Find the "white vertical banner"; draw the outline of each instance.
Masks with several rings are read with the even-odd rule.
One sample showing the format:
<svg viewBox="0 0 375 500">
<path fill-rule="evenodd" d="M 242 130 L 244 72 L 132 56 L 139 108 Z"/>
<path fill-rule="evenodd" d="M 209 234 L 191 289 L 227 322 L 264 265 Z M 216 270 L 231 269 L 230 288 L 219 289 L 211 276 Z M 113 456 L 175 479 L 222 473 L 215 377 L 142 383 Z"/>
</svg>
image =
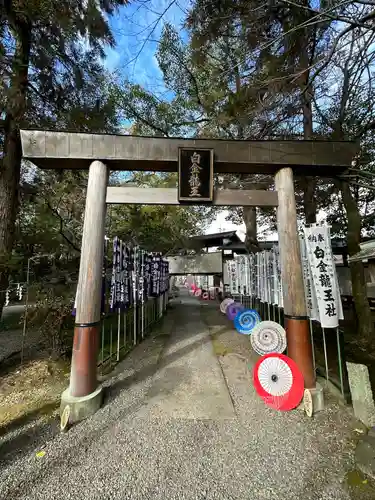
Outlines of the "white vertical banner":
<svg viewBox="0 0 375 500">
<path fill-rule="evenodd" d="M 260 254 L 260 266 L 259 270 L 260 274 L 260 278 L 261 296 L 261 301 L 264 302 L 265 300 L 264 280 L 264 255 L 262 251 Z"/>
<path fill-rule="evenodd" d="M 339 303 L 339 291 L 337 287 L 337 279 L 335 265 L 331 248 L 330 235 L 329 230 L 327 226 L 321 226 L 315 225 L 310 227 L 304 228 L 305 239 L 307 255 L 310 266 L 312 281 L 316 296 L 319 314 L 319 318 L 322 328 L 337 328 L 339 325 L 339 312 L 340 308 Z"/>
<path fill-rule="evenodd" d="M 246 280 L 247 282 L 246 275 L 247 270 L 246 265 L 246 258 L 243 254 L 241 257 L 241 294 L 244 295 L 246 294 Z"/>
<path fill-rule="evenodd" d="M 269 304 L 270 302 L 270 296 L 269 277 L 269 253 L 266 251 L 264 251 L 264 269 L 265 289 L 265 302 Z"/>
<path fill-rule="evenodd" d="M 283 286 L 281 274 L 281 268 L 280 255 L 279 246 L 275 248 L 276 255 L 277 275 L 279 290 L 278 294 L 279 298 L 279 301 L 278 306 L 282 309 L 284 305 L 283 294 Z"/>
<path fill-rule="evenodd" d="M 237 256 L 235 257 L 236 269 L 236 292 L 234 293 L 239 294 L 240 292 L 240 263 L 239 256 Z"/>
<path fill-rule="evenodd" d="M 319 321 L 320 319 L 318 307 L 317 300 L 315 292 L 315 287 L 313 286 L 310 265 L 307 253 L 306 243 L 304 233 L 300 237 L 300 245 L 302 265 L 305 294 L 307 313 L 310 319 L 315 321 Z"/>
<path fill-rule="evenodd" d="M 241 293 L 241 285 L 242 281 L 241 272 L 241 265 L 240 256 L 236 256 L 235 258 L 236 262 L 236 266 L 237 272 L 236 271 L 237 281 L 237 289 L 236 294 Z"/>
<path fill-rule="evenodd" d="M 255 275 L 256 281 L 256 298 L 260 299 L 261 298 L 260 281 L 260 254 L 259 251 L 256 255 L 256 263 L 255 267 L 256 271 L 256 277 Z"/>
<path fill-rule="evenodd" d="M 245 295 L 247 295 L 247 296 L 251 295 L 250 290 L 251 277 L 250 274 L 250 256 L 248 255 L 247 254 L 244 258 L 245 266 Z"/>
<path fill-rule="evenodd" d="M 277 249 L 278 248 L 274 247 L 272 252 L 273 266 L 273 304 L 278 305 L 279 305 L 279 299 L 280 301 L 279 294 L 280 294 L 278 278 L 277 267 Z"/>
<path fill-rule="evenodd" d="M 240 263 L 238 259 L 238 255 L 235 256 L 234 260 L 236 264 L 236 293 L 239 293 L 240 283 Z"/>
<path fill-rule="evenodd" d="M 251 284 L 252 290 L 252 294 L 251 294 L 255 299 L 257 296 L 257 285 L 256 262 L 256 255 L 252 255 L 251 258 L 251 280 L 252 280 Z"/>
<path fill-rule="evenodd" d="M 238 266 L 239 286 L 239 292 L 241 295 L 245 295 L 246 282 L 245 263 L 245 256 L 241 255 L 237 257 L 238 261 Z"/>
<path fill-rule="evenodd" d="M 263 302 L 267 303 L 268 302 L 267 285 L 267 252 L 263 250 L 262 255 L 262 272 L 263 292 Z"/>
<path fill-rule="evenodd" d="M 231 295 L 232 291 L 232 284 L 231 267 L 231 262 L 232 261 L 228 260 L 225 262 L 227 273 L 227 281 L 226 285 L 228 286 L 227 292 L 228 290 Z"/>
<path fill-rule="evenodd" d="M 343 320 L 344 319 L 344 315 L 343 310 L 341 297 L 340 290 L 337 273 L 335 260 L 334 257 L 332 249 L 331 239 L 330 226 L 327 226 L 328 234 L 329 240 L 328 238 L 329 244 L 329 249 L 331 253 L 331 256 L 334 267 L 334 271 L 336 286 L 337 295 L 338 307 L 338 314 L 339 320 Z"/>
<path fill-rule="evenodd" d="M 262 300 L 263 302 L 267 302 L 267 298 L 266 275 L 266 253 L 264 250 L 261 255 L 262 255 L 261 277 L 262 285 Z"/>
<path fill-rule="evenodd" d="M 237 293 L 236 288 L 236 275 L 237 271 L 236 264 L 235 260 L 231 260 L 227 262 L 228 266 L 228 272 L 230 280 L 230 292 L 232 295 Z"/>
<path fill-rule="evenodd" d="M 253 254 L 249 256 L 250 277 L 250 281 L 249 285 L 250 289 L 250 295 L 255 298 L 256 296 L 256 266 L 255 268 L 256 262 L 256 256 Z"/>
<path fill-rule="evenodd" d="M 259 257 L 258 273 L 259 287 L 259 298 L 262 303 L 264 301 L 263 282 L 263 256 L 262 252 L 260 252 L 257 254 Z"/>
<path fill-rule="evenodd" d="M 271 249 L 268 253 L 268 272 L 269 292 L 269 300 L 270 304 L 275 304 L 274 283 L 274 260 L 273 249 Z"/>
<path fill-rule="evenodd" d="M 268 270 L 267 268 L 268 273 L 268 277 L 269 297 L 269 303 L 272 304 L 274 303 L 274 293 L 273 289 L 274 285 L 273 276 L 273 252 L 271 249 L 268 253 Z"/>
</svg>

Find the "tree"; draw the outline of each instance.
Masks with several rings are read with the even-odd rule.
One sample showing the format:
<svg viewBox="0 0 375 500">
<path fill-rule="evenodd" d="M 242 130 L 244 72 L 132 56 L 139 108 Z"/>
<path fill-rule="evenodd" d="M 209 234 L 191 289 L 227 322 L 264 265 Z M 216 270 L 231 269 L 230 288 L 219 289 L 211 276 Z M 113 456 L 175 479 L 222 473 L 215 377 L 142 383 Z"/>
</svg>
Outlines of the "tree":
<svg viewBox="0 0 375 500">
<path fill-rule="evenodd" d="M 348 59 L 342 60 L 340 53 L 332 59 L 335 79 L 341 83 L 339 92 L 334 94 L 329 103 L 325 102 L 319 109 L 322 125 L 333 139 L 340 140 L 350 139 L 359 140 L 362 146 L 360 154 L 356 160 L 355 170 L 340 178 L 334 179 L 334 190 L 341 195 L 341 201 L 346 213 L 346 228 L 348 251 L 349 255 L 353 255 L 359 252 L 362 233 L 362 226 L 361 213 L 366 214 L 366 225 L 372 217 L 368 217 L 368 208 L 374 205 L 375 193 L 373 189 L 373 181 L 375 177 L 373 146 L 375 117 L 373 103 L 374 94 L 372 73 L 375 59 L 375 53 L 370 49 L 375 39 L 375 32 L 370 32 L 358 38 L 358 32 L 352 31 L 343 42 L 349 42 L 348 53 Z M 362 262 L 350 262 L 352 287 L 358 324 L 358 331 L 362 341 L 369 344 L 373 343 L 374 326 L 371 311 L 367 297 L 365 271 Z"/>
<path fill-rule="evenodd" d="M 241 39 L 247 50 L 247 56 L 255 59 L 252 84 L 256 83 L 255 92 L 267 84 L 269 88 L 262 102 L 275 102 L 275 88 L 283 98 L 293 96 L 299 105 L 290 116 L 289 125 L 291 131 L 297 119 L 297 129 L 306 140 L 315 137 L 338 140 L 360 138 L 362 142 L 367 133 L 375 127 L 372 112 L 372 103 L 365 94 L 372 93 L 372 49 L 374 30 L 371 20 L 375 15 L 372 4 L 353 1 L 349 4 L 327 4 L 322 2 L 318 7 L 306 1 L 292 2 L 288 0 L 268 3 L 256 2 L 213 2 L 206 0 L 197 0 L 187 20 L 200 51 L 209 52 L 213 44 L 226 33 L 228 22 L 235 22 L 241 31 Z M 318 207 L 329 207 L 339 194 L 345 208 L 347 223 L 347 240 L 350 255 L 358 251 L 361 234 L 361 219 L 358 205 L 362 194 L 367 211 L 371 197 L 363 182 L 356 199 L 348 181 L 354 174 L 349 171 L 349 177 L 329 183 L 323 183 L 317 179 L 300 179 L 295 185 L 303 191 L 302 199 L 306 222 L 314 222 Z M 373 333 L 372 317 L 366 295 L 366 286 L 362 262 L 351 266 L 354 299 L 359 320 L 359 333 L 362 339 L 370 339 Z M 326 95 L 330 84 L 336 87 L 336 102 L 330 102 Z M 316 132 L 313 128 L 314 123 L 318 124 Z M 336 70 L 341 67 L 342 74 Z M 359 119 L 353 120 L 356 114 Z"/>
<path fill-rule="evenodd" d="M 19 129 L 28 125 L 51 126 L 68 122 L 76 126 L 79 120 L 81 129 L 86 130 L 90 124 L 81 122 L 82 104 L 84 100 L 83 110 L 92 109 L 94 95 L 98 97 L 98 90 L 88 98 L 85 92 L 91 81 L 91 90 L 100 88 L 97 80 L 103 75 L 98 59 L 104 55 L 103 48 L 105 44 L 115 44 L 106 17 L 111 14 L 117 6 L 127 4 L 126 0 L 109 0 L 100 4 L 91 0 L 84 2 L 44 0 L 31 0 L 27 2 L 7 0 L 0 5 L 0 85 L 2 130 L 0 144 L 2 152 L 0 167 L 0 314 L 5 300 L 4 292 L 8 285 L 9 268 L 15 236 L 15 224 L 18 208 L 21 166 L 21 150 Z M 100 101 L 98 101 L 96 118 L 101 117 Z M 86 51 L 82 46 L 87 40 L 89 47 Z M 68 119 L 67 107 L 71 115 Z"/>
</svg>

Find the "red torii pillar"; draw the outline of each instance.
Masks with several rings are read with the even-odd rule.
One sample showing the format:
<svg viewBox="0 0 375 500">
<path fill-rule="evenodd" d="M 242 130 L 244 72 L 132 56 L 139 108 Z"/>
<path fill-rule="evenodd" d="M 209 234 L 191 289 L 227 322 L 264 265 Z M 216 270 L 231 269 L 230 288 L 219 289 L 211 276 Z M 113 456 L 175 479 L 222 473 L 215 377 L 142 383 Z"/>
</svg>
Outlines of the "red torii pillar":
<svg viewBox="0 0 375 500">
<path fill-rule="evenodd" d="M 300 247 L 298 233 L 293 173 L 291 167 L 283 167 L 275 174 L 275 186 L 278 193 L 278 200 L 277 217 L 281 273 L 283 286 L 284 314 L 288 349 L 287 347 L 288 356 L 294 360 L 303 374 L 306 388 L 315 389 L 316 385 L 316 377 L 314 368 L 309 321 L 307 314 Z"/>
<path fill-rule="evenodd" d="M 70 421 L 75 422 L 83 419 L 93 414 L 100 408 L 102 401 L 102 391 L 97 382 L 97 362 L 100 332 L 102 276 L 105 228 L 106 206 L 106 197 L 108 178 L 108 167 L 100 161 L 95 161 L 90 165 L 87 191 L 81 250 L 81 254 L 77 294 L 76 312 L 70 382 L 69 388 L 63 393 L 61 401 L 61 414 L 69 404 Z"/>
</svg>

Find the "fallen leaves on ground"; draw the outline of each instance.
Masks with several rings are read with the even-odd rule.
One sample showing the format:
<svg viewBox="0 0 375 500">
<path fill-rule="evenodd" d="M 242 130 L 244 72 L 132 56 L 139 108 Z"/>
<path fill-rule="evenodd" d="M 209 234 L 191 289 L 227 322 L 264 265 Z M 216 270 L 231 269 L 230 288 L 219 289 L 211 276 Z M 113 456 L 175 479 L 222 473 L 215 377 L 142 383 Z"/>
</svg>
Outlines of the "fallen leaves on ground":
<svg viewBox="0 0 375 500">
<path fill-rule="evenodd" d="M 0 378 L 0 428 L 10 423 L 15 420 L 32 413 L 41 414 L 46 413 L 50 414 L 54 407 L 58 403 L 61 393 L 66 387 L 68 383 L 69 374 L 66 363 L 59 361 L 40 360 L 31 362 L 21 367 L 15 367 L 14 371 Z"/>
</svg>

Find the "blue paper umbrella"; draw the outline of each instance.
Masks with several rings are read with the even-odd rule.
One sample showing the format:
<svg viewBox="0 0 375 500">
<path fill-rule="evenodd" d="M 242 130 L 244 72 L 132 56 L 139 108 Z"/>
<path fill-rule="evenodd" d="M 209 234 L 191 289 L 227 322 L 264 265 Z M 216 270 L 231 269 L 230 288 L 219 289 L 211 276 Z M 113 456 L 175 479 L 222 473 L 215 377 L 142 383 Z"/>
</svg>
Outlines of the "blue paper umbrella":
<svg viewBox="0 0 375 500">
<path fill-rule="evenodd" d="M 241 334 L 250 335 L 253 329 L 261 320 L 260 316 L 256 310 L 250 310 L 240 311 L 236 316 L 234 320 L 234 325 L 237 331 Z"/>
</svg>

